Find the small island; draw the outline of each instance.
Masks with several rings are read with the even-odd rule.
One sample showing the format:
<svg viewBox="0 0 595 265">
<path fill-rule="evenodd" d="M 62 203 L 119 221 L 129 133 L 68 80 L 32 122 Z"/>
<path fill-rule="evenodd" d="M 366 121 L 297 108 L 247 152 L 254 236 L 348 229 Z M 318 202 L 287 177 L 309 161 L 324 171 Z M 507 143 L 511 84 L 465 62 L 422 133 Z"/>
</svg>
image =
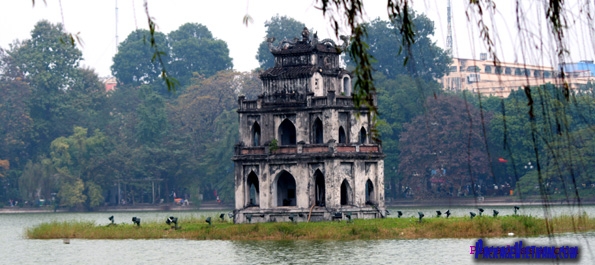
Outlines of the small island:
<svg viewBox="0 0 595 265">
<path fill-rule="evenodd" d="M 494 217 L 490 216 L 475 217 L 427 218 L 419 219 L 414 217 L 404 218 L 363 219 L 316 222 L 277 222 L 236 224 L 211 216 L 208 224 L 206 220 L 210 217 L 200 218 L 180 218 L 176 225 L 156 221 L 136 224 L 130 222 L 105 225 L 98 225 L 93 222 L 73 221 L 43 223 L 26 230 L 26 236 L 31 239 L 178 239 L 201 240 L 343 240 L 447 238 L 487 238 L 512 236 L 519 237 L 533 237 L 543 235 L 565 233 L 581 233 L 595 230 L 595 219 L 584 215 L 578 216 L 562 216 L 546 219 L 529 216 L 518 215 Z"/>
</svg>

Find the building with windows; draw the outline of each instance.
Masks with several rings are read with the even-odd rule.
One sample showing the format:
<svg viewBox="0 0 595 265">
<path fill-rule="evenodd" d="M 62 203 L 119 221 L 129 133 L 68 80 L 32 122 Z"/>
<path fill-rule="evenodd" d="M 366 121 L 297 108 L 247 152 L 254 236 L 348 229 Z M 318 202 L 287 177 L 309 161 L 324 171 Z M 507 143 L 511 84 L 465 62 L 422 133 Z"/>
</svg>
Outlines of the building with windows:
<svg viewBox="0 0 595 265">
<path fill-rule="evenodd" d="M 487 60 L 487 54 L 482 53 L 479 60 L 471 59 L 453 58 L 453 62 L 450 66 L 449 71 L 440 81 L 442 83 L 443 89 L 457 91 L 465 90 L 477 92 L 483 95 L 496 96 L 504 98 L 508 96 L 511 92 L 526 86 L 537 86 L 549 83 L 561 85 L 566 82 L 572 90 L 584 88 L 583 87 L 595 79 L 595 66 L 593 62 L 583 61 L 576 63 L 560 64 L 559 68 L 514 63 L 500 62 L 496 63 L 492 60 Z M 561 78 L 561 72 L 564 72 L 564 78 Z"/>
<path fill-rule="evenodd" d="M 352 218 L 373 218 L 384 217 L 384 168 L 382 148 L 369 136 L 373 123 L 369 111 L 364 107 L 356 108 L 351 97 L 351 74 L 340 67 L 340 55 L 344 47 L 339 46 L 329 39 L 319 41 L 315 33 L 311 39 L 308 30 L 304 29 L 301 40 L 283 41 L 277 46 L 269 42 L 269 47 L 275 59 L 275 66 L 263 72 L 260 76 L 263 85 L 262 92 L 255 101 L 239 96 L 239 141 L 233 159 L 235 166 L 235 211 L 234 219 L 235 223 L 282 221 L 309 221 L 330 220 L 348 215 Z"/>
</svg>

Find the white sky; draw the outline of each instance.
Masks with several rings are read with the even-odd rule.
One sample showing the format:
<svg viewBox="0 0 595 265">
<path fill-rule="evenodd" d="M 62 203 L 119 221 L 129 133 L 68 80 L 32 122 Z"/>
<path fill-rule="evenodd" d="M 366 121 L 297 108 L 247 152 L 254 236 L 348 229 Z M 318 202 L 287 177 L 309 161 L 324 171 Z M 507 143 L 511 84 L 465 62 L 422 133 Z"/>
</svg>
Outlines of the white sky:
<svg viewBox="0 0 595 265">
<path fill-rule="evenodd" d="M 226 41 L 236 70 L 247 71 L 257 67 L 258 63 L 255 57 L 258 45 L 263 40 L 265 33 L 264 22 L 277 14 L 288 16 L 305 23 L 308 28 L 314 28 L 320 38 L 332 37 L 333 33 L 321 11 L 315 8 L 316 0 L 226 0 L 147 0 L 150 14 L 155 20 L 161 32 L 167 34 L 187 22 L 194 22 L 206 25 L 216 38 Z M 2 7 L 0 11 L 0 47 L 6 49 L 13 40 L 30 38 L 30 32 L 37 21 L 45 19 L 55 23 L 63 21 L 67 31 L 74 34 L 79 33 L 85 43 L 82 48 L 84 59 L 83 65 L 94 68 L 100 76 L 110 75 L 110 68 L 116 49 L 116 1 L 118 6 L 118 40 L 123 41 L 129 33 L 138 28 L 147 29 L 147 21 L 142 0 L 61 0 L 62 11 L 59 0 L 36 0 L 33 8 L 32 1 L 24 0 L 14 1 L 2 0 Z M 535 16 L 544 17 L 543 1 L 534 0 L 522 1 L 524 11 L 520 17 L 524 28 L 529 28 L 532 34 L 517 30 L 514 0 L 498 1 L 494 21 L 498 35 L 496 39 L 496 52 L 502 61 L 549 65 L 557 64 L 557 60 L 550 43 L 554 43 L 547 35 L 544 23 L 535 23 Z M 480 39 L 476 21 L 469 22 L 466 15 L 467 7 L 464 0 L 453 0 L 453 14 L 454 56 L 465 58 L 478 58 L 480 52 L 487 52 Z M 571 49 L 571 60 L 592 60 L 595 40 L 592 21 L 575 21 L 575 18 L 584 17 L 586 0 L 569 1 L 569 6 L 575 11 L 569 22 L 573 23 L 568 34 L 572 39 L 568 44 Z M 441 47 L 445 47 L 446 31 L 446 0 L 419 0 L 414 2 L 414 8 L 420 13 L 424 13 L 435 22 L 435 41 Z M 365 1 L 365 7 L 369 18 L 380 17 L 387 20 L 385 0 Z M 247 28 L 241 21 L 247 12 L 254 20 Z M 591 12 L 595 12 L 592 3 L 587 5 Z M 488 19 L 488 26 L 492 25 Z"/>
</svg>

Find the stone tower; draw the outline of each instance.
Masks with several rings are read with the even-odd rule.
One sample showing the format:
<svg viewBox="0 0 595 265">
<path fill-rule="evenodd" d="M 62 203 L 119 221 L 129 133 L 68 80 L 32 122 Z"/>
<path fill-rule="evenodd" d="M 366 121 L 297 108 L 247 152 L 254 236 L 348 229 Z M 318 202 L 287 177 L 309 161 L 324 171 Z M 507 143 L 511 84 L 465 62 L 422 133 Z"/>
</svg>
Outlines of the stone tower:
<svg viewBox="0 0 595 265">
<path fill-rule="evenodd" d="M 356 108 L 352 100 L 350 73 L 340 67 L 340 54 L 345 47 L 339 47 L 330 39 L 318 40 L 315 33 L 311 39 L 308 30 L 304 29 L 301 40 L 283 41 L 277 46 L 268 45 L 275 59 L 275 66 L 263 72 L 260 76 L 263 85 L 262 92 L 256 100 L 246 100 L 243 96 L 239 96 L 239 133 L 240 141 L 236 148 L 233 160 L 235 164 L 235 223 L 253 222 L 290 221 L 290 216 L 297 221 L 315 221 L 342 218 L 349 214 L 354 218 L 375 218 L 384 217 L 384 166 L 381 146 L 373 142 L 369 134 L 373 124 L 366 107 Z"/>
</svg>

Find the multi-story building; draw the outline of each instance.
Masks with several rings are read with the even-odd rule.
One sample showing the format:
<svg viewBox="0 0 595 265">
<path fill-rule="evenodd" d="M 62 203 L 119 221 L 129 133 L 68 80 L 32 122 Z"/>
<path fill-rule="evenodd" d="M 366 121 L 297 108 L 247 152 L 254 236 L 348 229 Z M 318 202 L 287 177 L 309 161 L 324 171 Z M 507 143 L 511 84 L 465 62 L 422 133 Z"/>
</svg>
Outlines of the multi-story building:
<svg viewBox="0 0 595 265">
<path fill-rule="evenodd" d="M 339 47 L 330 39 L 319 41 L 315 35 L 311 39 L 308 30 L 304 29 L 301 40 L 283 41 L 277 46 L 270 45 L 270 49 L 275 58 L 275 66 L 263 72 L 260 76 L 263 86 L 261 95 L 255 100 L 246 100 L 242 95 L 239 99 L 239 141 L 233 159 L 235 166 L 235 222 L 302 221 L 330 220 L 336 218 L 375 218 L 384 216 L 384 168 L 381 146 L 370 137 L 373 119 L 366 107 L 356 108 L 352 99 L 350 73 L 340 67 L 340 55 L 344 47 Z"/>
<path fill-rule="evenodd" d="M 492 60 L 488 60 L 486 54 L 481 54 L 479 60 L 471 59 L 453 58 L 453 62 L 449 69 L 449 73 L 440 80 L 445 90 L 452 90 L 456 91 L 465 90 L 477 92 L 483 95 L 496 96 L 504 98 L 508 96 L 511 91 L 527 86 L 537 86 L 548 83 L 560 85 L 564 83 L 568 84 L 571 89 L 579 89 L 595 79 L 595 67 L 592 62 L 584 61 L 577 63 L 561 64 L 558 70 L 551 67 L 514 63 L 500 62 L 496 63 Z M 562 78 L 561 72 L 564 72 L 564 78 Z"/>
</svg>

